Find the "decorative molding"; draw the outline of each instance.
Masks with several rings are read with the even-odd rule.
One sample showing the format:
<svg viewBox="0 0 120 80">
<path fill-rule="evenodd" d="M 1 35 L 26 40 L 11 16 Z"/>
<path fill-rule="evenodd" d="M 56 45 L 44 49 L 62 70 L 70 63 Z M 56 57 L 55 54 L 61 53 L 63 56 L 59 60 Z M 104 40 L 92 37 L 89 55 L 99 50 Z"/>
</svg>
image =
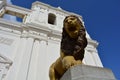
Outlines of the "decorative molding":
<svg viewBox="0 0 120 80">
<path fill-rule="evenodd" d="M 53 7 L 47 4 L 42 3 L 42 2 L 37 1 L 33 3 L 32 4 L 32 8 L 34 6 L 38 6 L 44 8 L 48 10 L 50 10 L 50 9 L 56 12 L 63 14 L 64 16 L 71 15 L 76 15 L 80 17 L 81 18 L 83 17 L 79 15 L 71 12 L 65 11 L 65 10 Z"/>
<path fill-rule="evenodd" d="M 0 36 L 0 44 L 11 45 L 12 44 L 14 40 L 9 38 L 3 37 Z"/>
<path fill-rule="evenodd" d="M 7 4 L 5 7 L 6 11 L 8 11 L 8 13 L 13 15 L 18 16 L 22 18 L 26 15 L 30 13 L 31 11 L 32 10 L 21 7 L 15 6 L 16 5 Z"/>
<path fill-rule="evenodd" d="M 5 77 L 7 73 L 7 72 L 12 64 L 12 61 L 0 53 L 0 80 L 4 80 L 2 79 L 5 78 Z"/>
<path fill-rule="evenodd" d="M 0 53 L 0 63 L 9 64 L 11 65 L 12 63 L 12 61 L 5 56 Z"/>
<path fill-rule="evenodd" d="M 92 43 L 93 47 L 97 48 L 95 47 L 97 47 L 99 43 L 95 40 L 93 40 L 89 38 L 87 38 L 88 42 L 88 45 L 91 45 Z"/>
</svg>

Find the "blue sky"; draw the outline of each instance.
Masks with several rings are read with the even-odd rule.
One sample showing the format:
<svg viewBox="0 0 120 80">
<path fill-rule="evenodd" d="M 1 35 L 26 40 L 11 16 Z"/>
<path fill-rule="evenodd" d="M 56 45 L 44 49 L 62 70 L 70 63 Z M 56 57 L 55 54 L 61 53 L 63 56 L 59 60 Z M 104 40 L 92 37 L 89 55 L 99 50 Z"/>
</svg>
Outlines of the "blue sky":
<svg viewBox="0 0 120 80">
<path fill-rule="evenodd" d="M 120 31 L 120 0 L 37 0 L 39 1 L 50 5 L 56 7 L 60 6 L 62 9 L 82 15 L 83 19 L 85 23 L 86 28 L 92 39 L 97 40 L 99 42 L 99 46 L 97 47 L 99 55 L 104 66 L 104 67 L 109 68 L 112 70 L 115 75 L 117 79 L 118 80 L 120 80 L 120 50 L 120 35 L 119 37 Z M 16 5 L 31 9 L 31 6 L 32 2 L 37 1 L 35 0 L 12 0 L 12 2 L 15 6 Z"/>
</svg>

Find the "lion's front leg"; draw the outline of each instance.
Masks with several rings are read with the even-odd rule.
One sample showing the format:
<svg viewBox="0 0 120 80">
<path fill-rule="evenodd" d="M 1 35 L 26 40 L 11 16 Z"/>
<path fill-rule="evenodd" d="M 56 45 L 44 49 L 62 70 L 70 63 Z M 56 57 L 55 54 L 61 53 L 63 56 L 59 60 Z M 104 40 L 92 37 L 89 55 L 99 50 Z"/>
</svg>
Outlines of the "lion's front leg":
<svg viewBox="0 0 120 80">
<path fill-rule="evenodd" d="M 54 67 L 55 63 L 53 63 L 50 67 L 49 72 L 49 76 L 50 80 L 56 80 L 55 74 L 55 70 Z"/>
<path fill-rule="evenodd" d="M 81 60 L 76 60 L 76 65 L 83 64 Z"/>
</svg>

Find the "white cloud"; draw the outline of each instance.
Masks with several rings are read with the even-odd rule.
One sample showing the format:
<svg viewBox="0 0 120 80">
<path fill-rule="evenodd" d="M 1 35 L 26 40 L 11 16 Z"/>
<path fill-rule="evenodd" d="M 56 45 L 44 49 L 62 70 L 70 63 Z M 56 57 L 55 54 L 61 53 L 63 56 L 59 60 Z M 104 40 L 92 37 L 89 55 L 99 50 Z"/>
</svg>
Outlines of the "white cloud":
<svg viewBox="0 0 120 80">
<path fill-rule="evenodd" d="M 11 15 L 6 14 L 2 17 L 5 19 L 12 21 L 16 21 L 16 17 Z"/>
<path fill-rule="evenodd" d="M 12 1 L 11 0 L 7 0 L 7 3 L 12 4 Z"/>
<path fill-rule="evenodd" d="M 3 18 L 11 21 L 17 21 L 16 17 L 14 16 L 5 14 Z M 12 4 L 12 1 L 11 0 L 7 0 L 8 5 L 9 4 Z"/>
</svg>

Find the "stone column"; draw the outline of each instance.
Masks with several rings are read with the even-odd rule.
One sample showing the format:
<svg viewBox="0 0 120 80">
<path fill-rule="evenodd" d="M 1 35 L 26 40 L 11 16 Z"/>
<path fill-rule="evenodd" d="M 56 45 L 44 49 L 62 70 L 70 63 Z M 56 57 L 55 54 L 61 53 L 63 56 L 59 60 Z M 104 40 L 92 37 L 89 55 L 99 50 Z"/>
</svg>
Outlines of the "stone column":
<svg viewBox="0 0 120 80">
<path fill-rule="evenodd" d="M 15 50 L 16 53 L 12 66 L 11 66 L 9 71 L 5 79 L 6 80 L 26 80 L 26 77 L 28 73 L 29 62 L 32 49 L 33 45 L 33 39 L 31 38 L 20 38 L 19 45 L 17 46 L 17 50 Z"/>
<path fill-rule="evenodd" d="M 40 41 L 39 52 L 38 58 L 39 56 L 38 60 L 37 65 L 37 76 L 36 74 L 37 79 L 35 80 L 47 80 L 46 77 L 47 79 L 46 74 L 46 68 L 47 66 L 46 61 L 47 63 L 46 58 L 46 54 L 47 56 L 46 52 L 47 50 L 47 46 L 46 41 Z"/>
<path fill-rule="evenodd" d="M 44 79 L 42 77 L 42 73 L 43 75 L 45 68 L 44 70 L 43 64 L 46 64 L 45 59 L 44 61 L 45 57 L 46 56 L 41 55 L 43 54 L 46 55 L 45 50 L 45 48 L 41 48 L 47 45 L 46 44 L 42 45 L 41 41 L 37 40 L 35 40 L 33 47 L 33 49 L 30 62 L 29 71 L 28 75 L 27 78 L 28 76 L 27 80 L 35 80 Z"/>
</svg>

